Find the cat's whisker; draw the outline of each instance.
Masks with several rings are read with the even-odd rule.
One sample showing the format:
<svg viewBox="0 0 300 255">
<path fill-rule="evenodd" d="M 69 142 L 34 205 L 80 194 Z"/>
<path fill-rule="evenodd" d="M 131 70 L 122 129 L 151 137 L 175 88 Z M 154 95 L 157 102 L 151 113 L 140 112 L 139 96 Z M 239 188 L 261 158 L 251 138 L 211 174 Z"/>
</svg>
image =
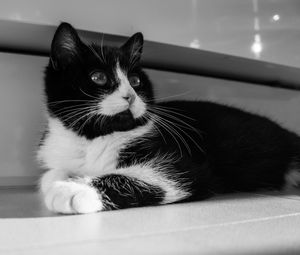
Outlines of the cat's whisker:
<svg viewBox="0 0 300 255">
<path fill-rule="evenodd" d="M 102 57 L 104 61 L 104 64 L 108 64 L 107 63 L 103 50 L 104 35 L 104 33 L 102 33 L 101 41 L 100 48 Z"/>
<path fill-rule="evenodd" d="M 156 109 L 151 109 L 148 111 L 152 111 L 157 113 L 161 115 L 169 118 L 174 120 L 175 121 L 180 122 L 175 124 L 177 124 L 177 125 L 182 127 L 185 128 L 189 129 L 195 132 L 202 138 L 201 131 L 197 129 L 191 125 L 184 121 L 170 114 L 166 113 L 163 111 Z M 188 117 L 187 118 L 188 120 Z"/>
<path fill-rule="evenodd" d="M 181 132 L 188 138 L 192 141 L 201 152 L 205 153 L 204 151 L 198 143 L 186 132 L 182 129 L 180 129 L 180 132 Z M 172 122 L 171 120 L 165 119 L 161 119 L 161 120 L 166 122 L 170 125 L 176 130 L 177 128 L 177 126 L 184 127 L 182 128 L 187 128 L 187 127 L 180 125 L 177 123 Z M 179 132 L 177 132 L 180 137 L 184 140 L 183 143 L 189 147 L 186 142 L 184 138 L 179 134 Z M 193 129 L 197 135 L 199 135 L 202 139 L 202 136 L 198 133 L 196 129 L 193 128 Z"/>
<path fill-rule="evenodd" d="M 204 151 L 198 143 L 186 132 L 182 129 L 181 128 L 181 132 L 185 133 L 183 134 L 185 135 L 192 141 L 201 152 L 206 153 Z M 166 120 L 164 120 L 173 125 L 175 124 L 170 121 Z"/>
<path fill-rule="evenodd" d="M 169 106 L 161 105 L 154 105 L 152 106 L 157 107 L 169 110 L 173 110 L 177 112 L 177 111 L 181 111 L 182 113 L 186 113 L 186 111 L 182 109 Z"/>
<path fill-rule="evenodd" d="M 175 123 L 182 127 L 187 128 L 194 131 L 198 133 L 198 130 L 196 129 L 192 126 L 186 122 L 170 114 L 164 112 L 157 109 L 150 108 L 149 110 L 148 108 L 148 111 L 153 112 L 158 114 L 169 118 L 180 123 Z"/>
<path fill-rule="evenodd" d="M 195 121 L 197 120 L 189 116 L 187 116 L 183 114 L 179 113 L 176 111 L 174 111 L 179 109 L 168 107 L 156 106 L 152 105 L 151 108 L 154 109 L 160 110 L 166 112 L 177 115 L 183 118 L 189 119 L 190 120 Z M 173 109 L 175 110 L 172 110 Z"/>
<path fill-rule="evenodd" d="M 81 114 L 85 114 L 89 112 L 89 110 L 82 110 L 80 111 L 75 111 L 71 113 L 68 114 L 68 115 L 61 117 L 65 122 L 68 122 L 73 119 L 77 117 L 83 115 Z"/>
<path fill-rule="evenodd" d="M 163 139 L 165 144 L 167 144 L 167 142 L 164 135 L 163 134 L 155 124 L 155 120 L 154 122 L 154 127 L 156 131 L 160 134 Z M 145 116 L 143 117 L 147 118 L 145 119 L 149 121 L 152 120 L 151 115 L 149 114 L 145 114 Z"/>
<path fill-rule="evenodd" d="M 78 109 L 74 109 L 70 110 L 69 111 L 66 115 L 62 117 L 63 120 L 67 122 L 71 119 L 77 117 L 79 115 L 83 114 L 87 112 L 88 113 L 92 111 L 97 111 L 97 107 L 95 107 L 92 103 L 90 106 Z"/>
<path fill-rule="evenodd" d="M 69 112 L 72 111 L 84 109 L 88 109 L 90 108 L 90 104 L 89 106 L 75 105 L 77 106 L 72 106 L 64 107 L 58 110 L 54 110 L 55 113 L 61 115 Z"/>
<path fill-rule="evenodd" d="M 96 97 L 92 95 L 91 95 L 84 91 L 80 88 L 79 89 L 80 91 L 87 96 L 91 98 L 96 100 L 100 100 L 101 99 Z"/>
<path fill-rule="evenodd" d="M 172 130 L 178 137 L 182 142 L 186 148 L 189 154 L 191 155 L 191 150 L 188 144 L 184 138 L 180 133 L 181 132 L 177 131 L 176 126 L 174 126 L 173 127 L 172 122 L 166 120 L 161 118 L 161 121 L 165 123 L 165 125 L 169 126 L 170 130 Z M 182 130 L 179 131 L 183 132 Z"/>
<path fill-rule="evenodd" d="M 48 104 L 49 106 L 63 104 L 68 103 L 81 102 L 79 103 L 84 102 L 88 103 L 90 101 L 91 100 L 60 100 L 56 101 L 48 102 Z"/>
<path fill-rule="evenodd" d="M 159 100 L 163 100 L 171 98 L 178 97 L 189 94 L 190 92 L 191 94 L 191 90 L 181 93 L 177 94 L 164 97 L 159 98 L 155 98 L 155 100 L 159 102 Z"/>
<path fill-rule="evenodd" d="M 76 126 L 77 123 L 82 119 L 86 117 L 86 114 L 85 114 L 83 115 L 82 115 L 78 118 L 74 120 L 74 121 L 69 124 L 67 124 L 67 126 L 70 130 L 71 129 Z"/>
<path fill-rule="evenodd" d="M 69 125 L 69 128 L 72 128 L 76 126 L 80 121 L 85 119 L 85 118 L 89 117 L 91 113 L 89 112 L 85 114 L 80 117 L 74 121 Z"/>
<path fill-rule="evenodd" d="M 158 117 L 160 116 L 158 116 L 154 114 L 153 118 L 153 122 L 154 121 L 160 126 L 168 132 L 172 137 L 176 143 L 178 147 L 180 154 L 181 158 L 183 156 L 182 149 L 179 142 L 178 141 L 174 135 L 172 131 L 171 129 L 170 131 L 170 127 L 160 120 L 162 119 Z"/>
<path fill-rule="evenodd" d="M 86 119 L 79 128 L 79 132 L 81 132 L 87 123 L 89 123 L 90 120 L 94 117 L 95 117 L 95 116 L 94 112 L 90 112 Z"/>
<path fill-rule="evenodd" d="M 100 127 L 103 127 L 105 123 L 106 119 L 107 121 L 108 116 L 104 116 L 104 117 L 100 122 Z"/>
<path fill-rule="evenodd" d="M 103 123 L 106 118 L 106 116 L 104 115 L 97 115 L 96 122 L 95 120 L 95 125 L 93 126 L 99 125 L 99 128 L 102 129 L 103 127 Z"/>
<path fill-rule="evenodd" d="M 183 128 L 187 128 L 192 130 L 198 135 L 202 138 L 202 136 L 197 129 L 196 129 L 190 125 L 186 123 L 185 122 L 180 120 L 181 119 L 176 118 L 175 120 L 180 122 L 186 125 L 187 126 L 183 126 L 177 123 L 172 122 L 171 120 L 165 119 L 163 120 L 167 122 L 175 128 L 177 128 L 177 126 L 179 126 Z M 201 152 L 205 153 L 204 151 L 198 143 L 186 132 L 182 129 L 180 131 L 190 139 L 196 146 Z M 174 117 L 169 115 L 168 115 L 165 117 L 170 117 L 168 118 Z M 163 115 L 162 113 L 159 114 Z"/>
<path fill-rule="evenodd" d="M 104 58 L 100 57 L 100 56 L 93 47 L 93 43 L 92 45 L 88 45 L 88 47 L 92 52 L 100 61 L 100 62 L 105 64 L 105 62 Z"/>
<path fill-rule="evenodd" d="M 68 115 L 71 115 L 73 113 L 84 110 L 88 110 L 87 111 L 91 109 L 91 108 L 96 109 L 96 107 L 91 104 L 87 105 L 89 106 L 83 106 L 85 107 L 79 106 L 79 105 L 75 107 L 76 106 L 72 107 L 68 107 L 55 111 L 54 111 L 57 116 L 59 116 L 66 115 L 66 116 L 63 117 L 65 117 Z"/>
</svg>

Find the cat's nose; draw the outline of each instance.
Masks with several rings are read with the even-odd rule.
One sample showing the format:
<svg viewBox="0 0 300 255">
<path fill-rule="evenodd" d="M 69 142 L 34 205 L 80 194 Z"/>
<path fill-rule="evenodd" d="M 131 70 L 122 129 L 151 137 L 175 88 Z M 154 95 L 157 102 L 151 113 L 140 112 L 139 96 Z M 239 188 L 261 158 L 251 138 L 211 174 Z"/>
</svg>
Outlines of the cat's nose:
<svg viewBox="0 0 300 255">
<path fill-rule="evenodd" d="M 127 102 L 131 105 L 134 101 L 135 99 L 135 95 L 133 94 L 129 94 L 125 96 L 122 97 L 127 101 L 129 101 Z"/>
</svg>

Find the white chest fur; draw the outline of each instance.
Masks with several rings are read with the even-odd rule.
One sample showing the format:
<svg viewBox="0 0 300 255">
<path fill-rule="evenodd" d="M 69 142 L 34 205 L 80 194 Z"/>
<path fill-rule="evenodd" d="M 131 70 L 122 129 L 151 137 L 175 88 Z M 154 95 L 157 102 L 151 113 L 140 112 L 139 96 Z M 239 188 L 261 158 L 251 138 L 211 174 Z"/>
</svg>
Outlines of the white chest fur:
<svg viewBox="0 0 300 255">
<path fill-rule="evenodd" d="M 125 132 L 115 132 L 112 134 L 97 138 L 91 141 L 82 137 L 78 137 L 74 132 L 65 128 L 59 120 L 51 118 L 49 118 L 49 133 L 38 153 L 38 158 L 47 169 L 63 171 L 69 174 L 81 175 L 98 176 L 104 175 L 115 171 L 120 150 L 130 143 L 134 141 L 134 139 L 142 136 L 150 132 L 153 124 L 150 122 L 144 126 Z"/>
</svg>

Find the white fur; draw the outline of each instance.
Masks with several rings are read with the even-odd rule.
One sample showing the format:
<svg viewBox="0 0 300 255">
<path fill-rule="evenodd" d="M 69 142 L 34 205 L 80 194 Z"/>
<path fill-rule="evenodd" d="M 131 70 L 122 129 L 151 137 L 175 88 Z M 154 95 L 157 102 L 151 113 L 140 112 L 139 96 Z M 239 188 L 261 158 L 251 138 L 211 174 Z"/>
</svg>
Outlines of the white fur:
<svg viewBox="0 0 300 255">
<path fill-rule="evenodd" d="M 128 109 L 132 112 L 134 118 L 138 118 L 144 114 L 146 110 L 146 105 L 142 100 L 136 93 L 130 84 L 127 76 L 121 68 L 117 62 L 115 73 L 118 79 L 120 84 L 116 91 L 102 99 L 99 105 L 99 113 L 103 115 L 112 116 Z M 129 96 L 134 99 L 131 103 L 123 98 Z"/>
<path fill-rule="evenodd" d="M 79 179 L 69 179 L 67 180 L 58 180 L 52 183 L 45 194 L 45 203 L 48 209 L 55 212 L 67 214 L 82 213 L 90 213 L 102 210 L 104 208 L 101 199 L 101 197 L 94 188 L 87 183 Z M 47 172 L 50 173 L 51 171 Z"/>
</svg>

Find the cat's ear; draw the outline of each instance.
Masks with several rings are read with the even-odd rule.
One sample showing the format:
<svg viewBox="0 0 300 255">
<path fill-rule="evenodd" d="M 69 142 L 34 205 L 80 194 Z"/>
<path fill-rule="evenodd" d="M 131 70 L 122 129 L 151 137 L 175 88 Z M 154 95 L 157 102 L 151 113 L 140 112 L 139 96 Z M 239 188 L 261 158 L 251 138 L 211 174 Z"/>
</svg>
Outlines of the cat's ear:
<svg viewBox="0 0 300 255">
<path fill-rule="evenodd" d="M 124 51 L 130 54 L 131 57 L 134 57 L 140 59 L 143 49 L 143 41 L 144 43 L 143 34 L 139 32 L 137 33 L 136 33 L 128 39 L 125 43 L 121 48 Z"/>
<path fill-rule="evenodd" d="M 63 69 L 75 59 L 73 58 L 79 57 L 80 51 L 83 44 L 80 39 L 78 35 L 76 30 L 69 24 L 64 22 L 59 25 L 52 40 L 50 57 L 51 63 L 54 69 Z"/>
</svg>

